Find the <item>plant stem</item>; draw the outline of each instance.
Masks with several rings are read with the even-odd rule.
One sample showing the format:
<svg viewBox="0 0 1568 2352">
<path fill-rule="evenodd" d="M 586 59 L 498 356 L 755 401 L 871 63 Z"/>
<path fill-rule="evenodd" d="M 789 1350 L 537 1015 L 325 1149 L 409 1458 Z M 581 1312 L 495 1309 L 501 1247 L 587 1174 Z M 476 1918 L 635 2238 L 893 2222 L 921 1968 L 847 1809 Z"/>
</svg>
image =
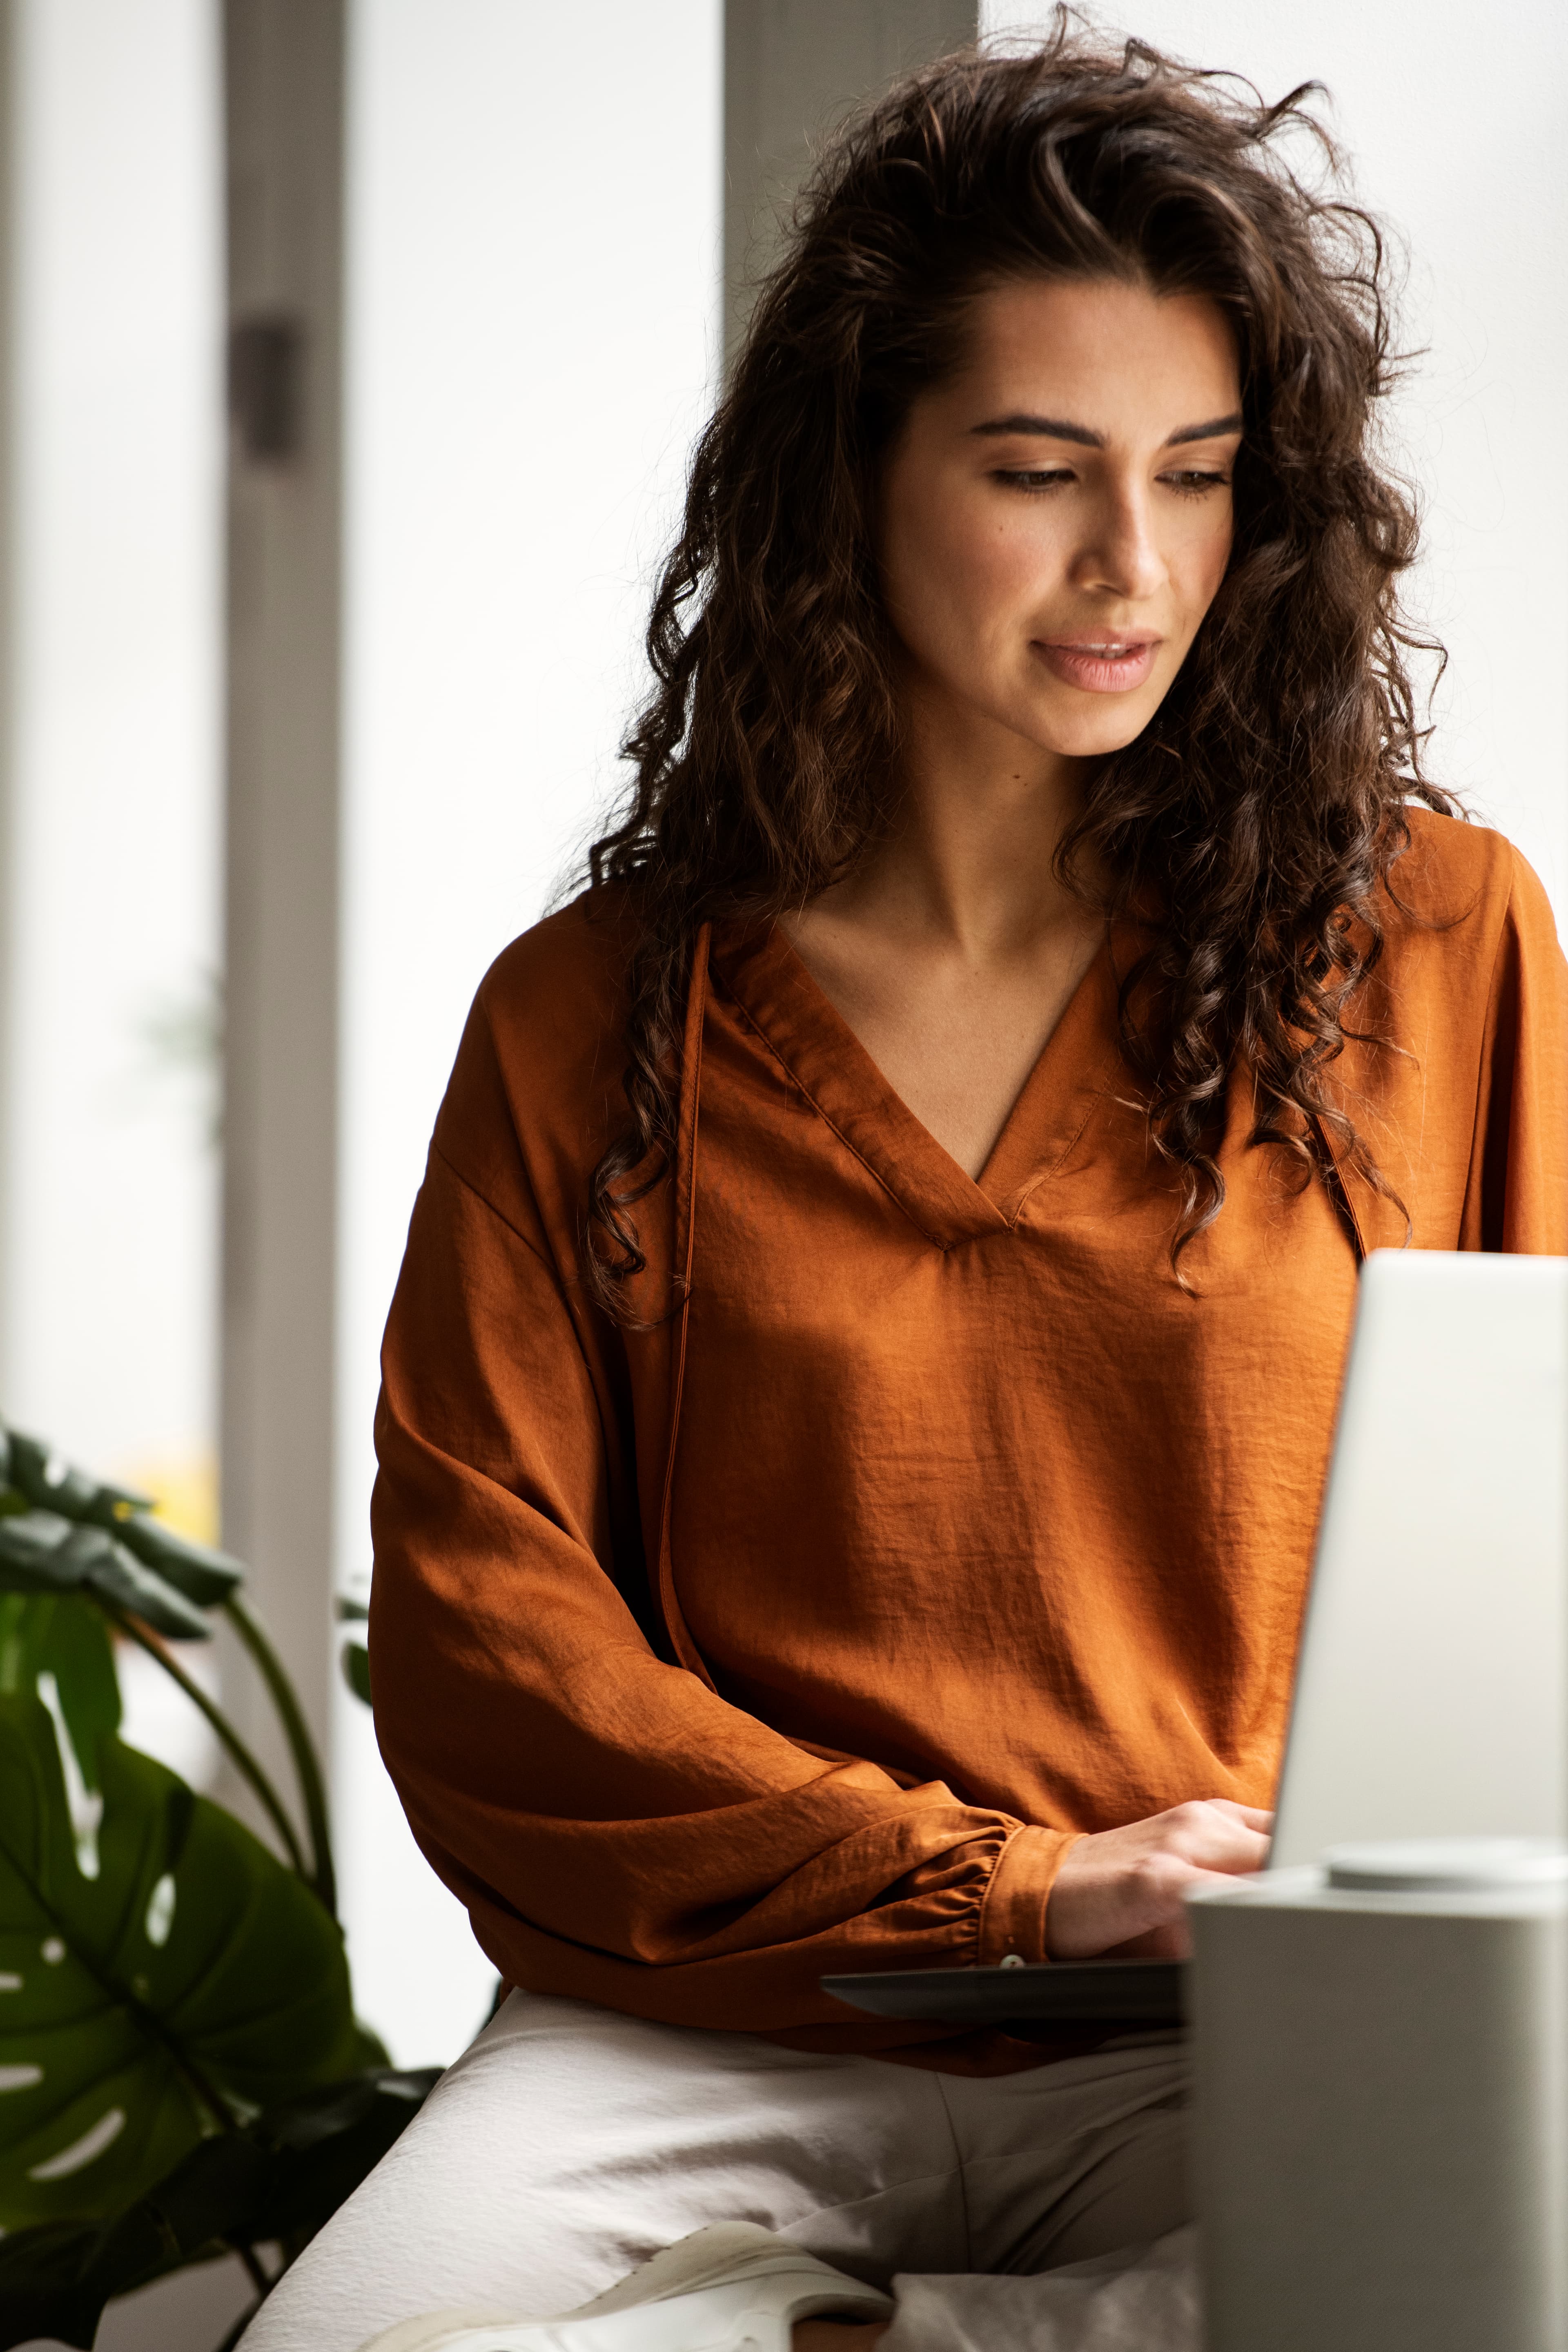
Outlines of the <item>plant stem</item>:
<svg viewBox="0 0 1568 2352">
<path fill-rule="evenodd" d="M 124 1989 L 116 1987 L 123 2002 L 138 2015 L 151 2037 L 162 2042 L 177 2071 L 182 2074 L 202 2105 L 207 2108 L 218 2131 L 233 2135 L 238 2129 L 233 2112 L 205 2074 L 163 2030 L 161 2022 Z"/>
<path fill-rule="evenodd" d="M 295 1832 L 277 1795 L 257 1761 L 206 1693 L 180 1667 L 162 1643 L 134 1619 L 94 1595 L 123 1633 L 154 1657 L 206 1719 L 239 1771 L 251 1787 L 273 1823 L 284 1845 L 292 1868 L 299 1877 L 311 1884 Z"/>
<path fill-rule="evenodd" d="M 274 2283 L 262 2264 L 253 2247 L 242 2244 L 235 2250 L 260 2297 L 265 2298 Z"/>
<path fill-rule="evenodd" d="M 311 1737 L 288 1675 L 263 1628 L 236 1592 L 232 1592 L 222 1604 L 267 1686 L 291 1751 L 312 1848 L 311 1885 L 329 1913 L 336 1916 L 335 1877 L 325 1785 Z"/>
</svg>

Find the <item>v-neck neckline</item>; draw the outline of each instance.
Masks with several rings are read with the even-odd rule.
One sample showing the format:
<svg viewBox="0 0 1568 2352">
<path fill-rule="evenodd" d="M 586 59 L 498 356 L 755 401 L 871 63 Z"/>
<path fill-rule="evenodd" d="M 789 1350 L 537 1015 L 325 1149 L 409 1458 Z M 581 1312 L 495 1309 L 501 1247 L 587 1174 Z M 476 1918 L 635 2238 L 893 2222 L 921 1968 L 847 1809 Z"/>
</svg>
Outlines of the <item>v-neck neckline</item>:
<svg viewBox="0 0 1568 2352">
<path fill-rule="evenodd" d="M 1030 1193 L 1063 1164 L 1103 1095 L 1105 1081 L 1119 1056 L 1115 1040 L 1116 977 L 1108 939 L 1096 950 L 1012 1104 L 977 1179 L 970 1176 L 896 1092 L 777 922 L 765 928 L 716 936 L 712 958 L 715 978 L 821 1117 L 924 1233 L 940 1247 L 1012 1228 Z"/>
</svg>

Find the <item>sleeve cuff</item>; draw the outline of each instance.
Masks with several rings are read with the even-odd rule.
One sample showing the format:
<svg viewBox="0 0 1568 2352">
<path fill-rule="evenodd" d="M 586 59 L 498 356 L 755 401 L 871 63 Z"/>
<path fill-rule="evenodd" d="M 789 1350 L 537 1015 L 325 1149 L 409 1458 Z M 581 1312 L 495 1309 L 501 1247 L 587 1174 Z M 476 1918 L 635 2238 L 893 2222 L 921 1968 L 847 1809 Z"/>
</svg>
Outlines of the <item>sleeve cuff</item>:
<svg viewBox="0 0 1568 2352">
<path fill-rule="evenodd" d="M 980 1912 L 977 1964 L 997 1965 L 1012 1957 L 1030 1963 L 1046 1960 L 1045 1915 L 1050 1895 L 1065 1853 L 1078 1840 L 1078 1834 L 1026 1825 L 1015 1831 L 1002 1849 L 992 1873 Z"/>
</svg>

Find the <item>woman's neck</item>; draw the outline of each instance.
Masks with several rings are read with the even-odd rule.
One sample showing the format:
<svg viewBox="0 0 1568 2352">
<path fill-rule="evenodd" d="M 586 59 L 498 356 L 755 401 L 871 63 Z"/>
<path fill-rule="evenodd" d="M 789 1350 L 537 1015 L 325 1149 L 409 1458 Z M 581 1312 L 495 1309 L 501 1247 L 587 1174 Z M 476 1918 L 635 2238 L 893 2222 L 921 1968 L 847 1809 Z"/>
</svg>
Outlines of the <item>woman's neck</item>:
<svg viewBox="0 0 1568 2352">
<path fill-rule="evenodd" d="M 1055 877 L 1051 858 L 1080 803 L 1082 768 L 990 727 L 923 724 L 918 712 L 907 733 L 901 802 L 892 828 L 855 873 L 783 921 L 785 930 L 819 984 L 908 1108 L 971 1178 L 981 1174 L 1011 1108 L 1103 937 L 1103 920 Z"/>
<path fill-rule="evenodd" d="M 1087 910 L 1056 877 L 1052 863 L 1061 836 L 1080 808 L 1086 762 L 1045 751 L 977 714 L 927 703 L 917 695 L 908 708 L 898 804 L 889 830 L 851 878 L 826 895 L 835 912 L 911 944 L 947 951 L 976 967 L 1008 963 L 1036 951 L 1051 934 L 1082 927 Z"/>
</svg>

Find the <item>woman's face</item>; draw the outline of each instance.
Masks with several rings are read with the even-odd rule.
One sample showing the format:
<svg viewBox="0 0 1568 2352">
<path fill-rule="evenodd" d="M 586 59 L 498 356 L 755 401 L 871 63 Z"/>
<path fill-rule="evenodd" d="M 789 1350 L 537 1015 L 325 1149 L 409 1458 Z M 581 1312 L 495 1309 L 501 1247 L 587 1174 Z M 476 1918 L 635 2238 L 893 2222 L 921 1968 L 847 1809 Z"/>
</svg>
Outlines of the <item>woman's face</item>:
<svg viewBox="0 0 1568 2352">
<path fill-rule="evenodd" d="M 1220 309 L 1205 296 L 1164 297 L 1113 280 L 1038 281 L 1005 285 L 976 298 L 960 371 L 916 401 L 883 470 L 879 522 L 881 575 L 890 616 L 909 659 L 911 691 L 929 711 L 933 699 L 953 719 L 998 726 L 1040 750 L 1076 758 L 1121 749 L 1144 729 L 1168 689 L 1225 573 L 1233 535 L 1231 477 L 1240 437 L 1240 392 L 1234 339 Z"/>
</svg>

